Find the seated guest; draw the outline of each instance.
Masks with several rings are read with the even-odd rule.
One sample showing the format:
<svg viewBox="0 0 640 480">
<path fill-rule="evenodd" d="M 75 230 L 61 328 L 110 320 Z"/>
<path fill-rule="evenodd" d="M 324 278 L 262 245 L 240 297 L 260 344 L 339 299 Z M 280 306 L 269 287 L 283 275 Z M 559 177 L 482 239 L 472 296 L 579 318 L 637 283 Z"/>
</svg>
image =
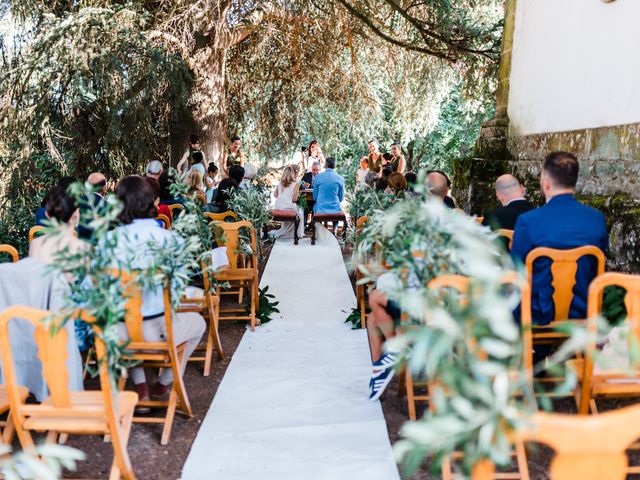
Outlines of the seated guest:
<svg viewBox="0 0 640 480">
<path fill-rule="evenodd" d="M 163 171 L 163 167 L 162 163 L 158 160 L 153 160 L 148 163 L 146 170 L 146 176 L 158 180 Z"/>
<path fill-rule="evenodd" d="M 131 262 L 134 269 L 146 269 L 153 263 L 152 252 L 148 251 L 149 242 L 156 244 L 163 249 L 175 248 L 184 241 L 173 231 L 161 228 L 155 220 L 157 213 L 155 202 L 155 195 L 148 183 L 140 176 L 128 176 L 121 180 L 116 187 L 116 194 L 123 204 L 123 209 L 119 217 L 121 225 L 112 232 L 117 242 L 116 253 L 118 260 L 125 263 Z M 155 286 L 147 287 L 143 293 L 142 312 L 144 319 L 142 328 L 146 341 L 160 341 L 166 339 L 163 282 L 159 281 Z M 189 358 L 197 346 L 206 328 L 204 319 L 198 313 L 173 313 L 173 336 L 176 346 L 186 342 L 185 359 Z M 151 396 L 156 399 L 168 399 L 173 379 L 172 369 L 162 369 L 157 382 L 151 392 Z M 130 368 L 131 378 L 140 400 L 148 400 L 150 396 L 143 367 Z M 120 338 L 124 341 L 129 338 L 125 323 L 121 322 L 119 329 Z M 183 373 L 187 362 L 182 365 Z"/>
<path fill-rule="evenodd" d="M 50 193 L 55 189 L 55 185 L 44 197 L 41 202 L 41 205 L 38 209 L 36 213 L 36 220 L 35 224 L 39 226 L 44 226 L 44 223 L 48 218 L 46 211 L 46 206 Z M 61 178 L 58 182 L 56 186 L 61 186 L 66 193 L 69 186 L 74 183 L 78 181 L 75 177 L 70 176 L 66 176 Z"/>
<path fill-rule="evenodd" d="M 381 171 L 381 177 L 386 178 L 387 178 L 394 172 L 388 167 L 384 167 Z"/>
<path fill-rule="evenodd" d="M 189 171 L 185 180 L 185 183 L 188 187 L 188 193 L 190 194 L 199 192 L 204 193 L 202 189 L 203 181 L 202 175 L 199 170 L 193 169 Z"/>
<path fill-rule="evenodd" d="M 405 178 L 402 174 L 397 172 L 393 172 L 387 179 L 388 185 L 386 192 L 392 194 L 397 197 L 402 195 L 407 189 L 407 183 Z"/>
<path fill-rule="evenodd" d="M 412 191 L 413 191 L 415 186 L 417 182 L 417 175 L 415 172 L 409 171 L 404 174 L 406 182 L 407 182 L 407 190 Z"/>
<path fill-rule="evenodd" d="M 385 192 L 389 185 L 388 178 L 389 177 L 379 176 L 375 181 L 374 187 L 377 192 Z"/>
<path fill-rule="evenodd" d="M 154 194 L 155 201 L 153 202 L 158 210 L 158 214 L 166 215 L 170 220 L 172 217 L 171 212 L 167 205 L 160 203 L 160 185 L 158 181 L 154 178 L 148 176 L 144 178 L 151 188 Z"/>
<path fill-rule="evenodd" d="M 299 219 L 298 230 L 298 238 L 304 237 L 304 224 L 305 216 L 303 210 L 297 205 L 300 185 L 298 181 L 300 170 L 299 164 L 285 166 L 281 180 L 274 193 L 276 200 L 274 206 L 274 210 L 279 210 L 292 211 L 296 213 Z M 268 233 L 272 238 L 294 238 L 294 224 L 291 222 L 283 222 L 280 228 Z"/>
<path fill-rule="evenodd" d="M 236 180 L 230 177 L 227 177 L 222 180 L 218 186 L 217 193 L 212 203 L 208 205 L 208 210 L 214 213 L 223 213 L 229 210 L 228 203 L 232 193 L 238 189 L 238 184 Z"/>
<path fill-rule="evenodd" d="M 243 166 L 237 165 L 232 165 L 228 170 L 228 176 L 236 181 L 237 185 L 237 188 L 243 189 L 248 188 L 248 184 L 244 181 L 245 175 L 245 170 Z"/>
<path fill-rule="evenodd" d="M 515 261 L 524 264 L 527 255 L 534 249 L 540 247 L 548 247 L 556 249 L 570 249 L 582 246 L 593 245 L 606 252 L 608 239 L 604 215 L 600 212 L 578 202 L 574 196 L 579 172 L 579 162 L 573 154 L 565 152 L 553 152 L 546 157 L 542 168 L 540 184 L 547 203 L 543 207 L 529 211 L 519 216 L 516 222 L 511 254 Z M 533 264 L 532 299 L 532 319 L 535 324 L 546 325 L 554 319 L 553 287 L 551 283 L 550 260 L 542 257 Z M 596 274 L 596 260 L 591 257 L 583 257 L 578 262 L 578 270 L 576 274 L 576 283 L 573 289 L 574 294 L 570 309 L 570 318 L 584 318 L 586 314 L 586 303 L 589 284 Z"/>
<path fill-rule="evenodd" d="M 368 165 L 368 161 L 366 157 L 365 157 L 360 160 L 359 168 L 356 172 L 356 186 L 360 187 L 365 184 L 365 180 L 369 172 Z"/>
<path fill-rule="evenodd" d="M 304 189 L 313 188 L 314 180 L 319 173 L 321 169 L 321 165 L 319 161 L 314 161 L 311 166 L 311 171 L 304 174 L 302 178 L 302 185 Z"/>
<path fill-rule="evenodd" d="M 502 207 L 487 211 L 484 216 L 482 224 L 490 227 L 493 229 L 503 229 L 514 230 L 516 221 L 520 214 L 524 213 L 534 208 L 524 197 L 525 189 L 513 175 L 506 174 L 499 177 L 496 181 L 495 185 L 496 195 Z"/>
<path fill-rule="evenodd" d="M 365 185 L 370 188 L 375 188 L 375 185 L 378 178 L 378 174 L 372 172 L 368 172 L 364 180 L 364 185 Z"/>
<path fill-rule="evenodd" d="M 164 171 L 160 176 L 159 182 L 160 188 L 160 205 L 184 204 L 184 200 L 180 197 L 176 197 L 171 193 L 171 189 L 172 181 L 167 171 Z"/>
<path fill-rule="evenodd" d="M 207 203 L 211 203 L 214 197 L 219 182 L 218 175 L 219 169 L 214 163 L 210 163 L 207 169 L 207 174 L 204 179 L 205 187 L 206 199 L 207 197 Z"/>
<path fill-rule="evenodd" d="M 321 214 L 328 214 L 341 213 L 341 203 L 344 198 L 344 178 L 335 172 L 336 160 L 332 157 L 326 158 L 326 171 L 317 175 L 314 182 L 313 191 L 313 198 L 315 202 L 314 209 L 314 213 Z"/>
<path fill-rule="evenodd" d="M 102 173 L 94 172 L 88 176 L 87 181 L 93 188 L 93 194 L 87 196 L 83 196 L 79 201 L 80 217 L 80 221 L 78 225 L 78 236 L 83 239 L 89 240 L 93 234 L 93 230 L 88 226 L 91 221 L 94 211 L 101 215 L 101 210 L 104 206 L 105 199 L 104 198 L 107 192 L 107 182 L 106 178 Z"/>
<path fill-rule="evenodd" d="M 443 201 L 447 207 L 454 209 L 457 208 L 456 202 L 450 195 L 451 181 L 446 173 L 440 170 L 428 170 L 427 175 L 432 173 L 436 173 L 442 175 L 446 179 L 447 187 L 447 192 Z"/>
<path fill-rule="evenodd" d="M 442 200 L 445 205 L 450 208 L 456 208 L 451 202 L 446 201 L 449 188 L 448 185 L 448 178 L 441 172 L 435 171 L 431 171 L 427 176 L 427 184 L 431 193 L 433 196 Z"/>
<path fill-rule="evenodd" d="M 60 252 L 67 250 L 71 253 L 77 253 L 86 248 L 86 243 L 76 237 L 76 230 L 80 217 L 79 209 L 74 198 L 66 192 L 66 187 L 59 185 L 53 188 L 47 196 L 46 211 L 46 215 L 48 219 L 56 219 L 61 225 L 61 229 L 36 238 L 31 243 L 29 249 L 29 257 L 47 264 L 53 264 L 56 256 Z"/>
</svg>

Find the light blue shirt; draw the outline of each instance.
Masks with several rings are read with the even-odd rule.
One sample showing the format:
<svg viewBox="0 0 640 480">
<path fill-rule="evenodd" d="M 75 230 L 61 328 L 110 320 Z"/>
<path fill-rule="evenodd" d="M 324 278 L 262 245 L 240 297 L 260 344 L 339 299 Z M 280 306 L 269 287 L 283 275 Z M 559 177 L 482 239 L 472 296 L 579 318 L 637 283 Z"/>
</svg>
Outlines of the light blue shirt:
<svg viewBox="0 0 640 480">
<path fill-rule="evenodd" d="M 317 175 L 314 180 L 313 185 L 314 212 L 320 214 L 341 213 L 341 203 L 344 198 L 344 178 L 332 169 L 327 169 L 326 171 Z"/>
<path fill-rule="evenodd" d="M 149 243 L 156 243 L 162 250 L 176 248 L 176 241 L 180 246 L 184 243 L 183 239 L 173 231 L 162 229 L 153 217 L 148 219 L 136 219 L 130 224 L 117 227 L 114 231 L 110 232 L 110 236 L 117 235 L 116 261 L 131 265 L 131 269 L 146 269 L 154 263 L 153 253 L 149 247 Z M 154 288 L 146 288 L 142 293 L 143 302 L 141 310 L 144 317 L 152 317 L 164 313 L 164 295 L 163 286 L 160 282 Z"/>
</svg>

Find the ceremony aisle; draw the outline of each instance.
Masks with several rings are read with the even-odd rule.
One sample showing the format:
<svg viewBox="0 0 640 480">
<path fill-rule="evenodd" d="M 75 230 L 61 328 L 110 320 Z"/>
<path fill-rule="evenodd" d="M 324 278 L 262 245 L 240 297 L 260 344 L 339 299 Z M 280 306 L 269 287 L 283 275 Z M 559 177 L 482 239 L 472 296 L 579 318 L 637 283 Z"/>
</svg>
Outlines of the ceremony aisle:
<svg viewBox="0 0 640 480">
<path fill-rule="evenodd" d="M 370 358 L 365 330 L 351 330 L 343 321 L 355 305 L 355 299 L 337 241 L 329 234 L 313 247 L 306 238 L 297 247 L 290 241 L 276 241 L 261 282 L 280 302 L 280 314 L 269 323 L 245 334 L 230 364 L 198 433 L 184 467 L 182 479 L 266 480 L 341 479 L 390 480 L 399 479 L 380 404 L 368 401 L 368 381 L 370 374 Z"/>
</svg>

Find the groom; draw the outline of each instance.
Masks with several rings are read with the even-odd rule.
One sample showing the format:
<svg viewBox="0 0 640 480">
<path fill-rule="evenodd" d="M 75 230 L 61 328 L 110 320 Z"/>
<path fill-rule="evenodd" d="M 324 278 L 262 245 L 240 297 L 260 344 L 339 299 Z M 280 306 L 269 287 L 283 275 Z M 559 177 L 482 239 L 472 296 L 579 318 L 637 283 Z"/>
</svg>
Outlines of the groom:
<svg viewBox="0 0 640 480">
<path fill-rule="evenodd" d="M 326 171 L 317 175 L 314 180 L 313 185 L 314 213 L 319 214 L 330 214 L 341 213 L 341 203 L 344 198 L 344 178 L 335 172 L 336 160 L 331 156 L 326 159 Z"/>
</svg>

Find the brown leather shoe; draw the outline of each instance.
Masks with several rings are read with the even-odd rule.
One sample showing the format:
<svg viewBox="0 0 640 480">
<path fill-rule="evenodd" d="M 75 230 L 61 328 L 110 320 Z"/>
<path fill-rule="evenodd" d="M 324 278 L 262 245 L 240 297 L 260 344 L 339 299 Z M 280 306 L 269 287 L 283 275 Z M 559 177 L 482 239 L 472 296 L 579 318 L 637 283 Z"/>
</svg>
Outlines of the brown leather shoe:
<svg viewBox="0 0 640 480">
<path fill-rule="evenodd" d="M 151 392 L 151 398 L 156 401 L 167 401 L 171 393 L 172 385 L 164 385 L 158 381 L 154 386 Z"/>
<path fill-rule="evenodd" d="M 139 401 L 150 401 L 149 391 L 148 387 L 146 383 L 134 384 L 134 391 L 139 395 Z M 150 407 L 146 406 L 136 406 L 135 411 L 137 413 L 150 413 Z"/>
</svg>

